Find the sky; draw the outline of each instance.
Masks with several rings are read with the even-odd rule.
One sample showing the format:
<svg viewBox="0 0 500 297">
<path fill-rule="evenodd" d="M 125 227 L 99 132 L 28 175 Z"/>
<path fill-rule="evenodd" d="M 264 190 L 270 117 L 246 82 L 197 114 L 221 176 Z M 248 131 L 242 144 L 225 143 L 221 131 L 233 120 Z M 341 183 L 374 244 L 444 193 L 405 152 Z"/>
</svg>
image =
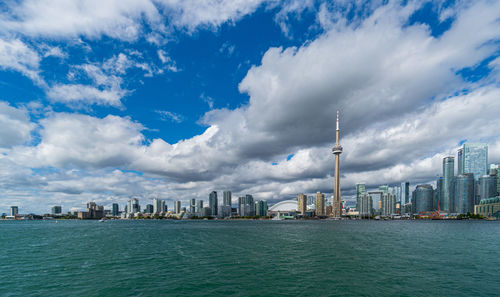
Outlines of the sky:
<svg viewBox="0 0 500 297">
<path fill-rule="evenodd" d="M 299 193 L 333 192 L 335 113 L 340 110 L 341 141 L 344 151 L 341 157 L 341 187 L 344 200 L 352 200 L 356 183 L 365 182 L 368 189 L 409 181 L 414 186 L 419 183 L 433 183 L 441 173 L 443 156 L 456 156 L 457 149 L 465 142 L 486 142 L 489 146 L 489 163 L 500 163 L 500 1 L 421 1 L 205 0 L 9 0 L 0 2 L 0 212 L 8 212 L 9 206 L 18 205 L 21 213 L 47 213 L 52 205 L 62 205 L 64 210 L 83 209 L 89 200 L 108 207 L 115 202 L 123 206 L 130 197 L 138 197 L 143 206 L 155 198 L 165 199 L 171 209 L 175 200 L 206 199 L 211 191 L 232 190 L 234 203 L 239 195 L 249 194 L 272 203 L 294 197 Z"/>
</svg>

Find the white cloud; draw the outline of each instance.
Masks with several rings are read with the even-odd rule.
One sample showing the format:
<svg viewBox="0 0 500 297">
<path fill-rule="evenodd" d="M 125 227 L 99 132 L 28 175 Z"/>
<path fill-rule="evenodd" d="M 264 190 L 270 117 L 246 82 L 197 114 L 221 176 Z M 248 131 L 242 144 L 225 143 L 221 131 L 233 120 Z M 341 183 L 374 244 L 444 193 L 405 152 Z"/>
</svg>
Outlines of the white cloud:
<svg viewBox="0 0 500 297">
<path fill-rule="evenodd" d="M 38 86 L 44 86 L 45 82 L 40 76 L 39 64 L 41 59 L 38 53 L 33 49 L 18 39 L 3 40 L 0 36 L 0 69 L 18 71 L 35 82 Z"/>
<path fill-rule="evenodd" d="M 8 148 L 17 145 L 21 145 L 27 143 L 31 138 L 31 132 L 35 126 L 30 120 L 29 116 L 25 110 L 15 108 L 9 105 L 8 103 L 0 101 L 0 148 Z"/>
<path fill-rule="evenodd" d="M 155 110 L 156 113 L 160 115 L 160 118 L 164 121 L 170 121 L 178 123 L 181 123 L 184 119 L 185 118 L 181 115 L 173 112 L 162 110 Z"/>
</svg>

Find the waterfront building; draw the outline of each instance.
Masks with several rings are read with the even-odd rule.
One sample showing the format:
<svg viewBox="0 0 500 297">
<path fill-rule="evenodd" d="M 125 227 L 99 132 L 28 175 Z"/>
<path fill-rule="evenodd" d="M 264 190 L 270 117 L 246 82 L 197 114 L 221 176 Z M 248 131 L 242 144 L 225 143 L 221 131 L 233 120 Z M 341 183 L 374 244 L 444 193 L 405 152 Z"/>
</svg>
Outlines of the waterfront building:
<svg viewBox="0 0 500 297">
<path fill-rule="evenodd" d="M 373 212 L 373 201 L 371 195 L 370 195 L 365 192 L 360 198 L 359 201 L 359 207 L 358 212 L 359 210 L 359 216 L 362 218 L 368 218 L 372 216 Z"/>
<path fill-rule="evenodd" d="M 217 193 L 216 191 L 212 191 L 209 195 L 209 206 L 211 209 L 211 215 L 213 216 L 217 216 L 218 214 L 218 202 Z"/>
<path fill-rule="evenodd" d="M 219 209 L 219 216 L 223 218 L 231 217 L 232 211 L 231 205 L 221 205 Z"/>
<path fill-rule="evenodd" d="M 202 210 L 201 214 L 203 217 L 207 217 L 212 215 L 212 210 L 211 212 L 212 208 L 208 206 L 207 207 L 203 207 Z"/>
<path fill-rule="evenodd" d="M 373 205 L 374 205 L 377 209 L 379 212 L 382 208 L 382 204 L 381 206 L 382 200 L 381 202 L 382 198 L 383 192 L 379 191 L 372 191 L 367 193 L 371 196 Z"/>
<path fill-rule="evenodd" d="M 104 207 L 96 204 L 95 202 L 88 202 L 87 205 L 87 211 L 81 212 L 83 211 L 78 211 L 77 215 L 79 219 L 100 219 L 104 217 Z"/>
<path fill-rule="evenodd" d="M 325 195 L 320 192 L 317 192 L 316 197 L 316 201 L 315 206 L 316 216 L 321 216 L 325 215 Z"/>
<path fill-rule="evenodd" d="M 190 201 L 190 208 L 189 212 L 192 214 L 194 214 L 196 211 L 196 199 L 194 198 L 193 197 Z"/>
<path fill-rule="evenodd" d="M 407 181 L 401 183 L 401 201 L 404 206 L 410 202 L 409 198 L 410 188 L 410 183 Z"/>
<path fill-rule="evenodd" d="M 459 148 L 457 153 L 458 169 L 457 175 L 462 175 L 464 172 L 464 163 L 463 152 L 463 148 Z"/>
<path fill-rule="evenodd" d="M 434 191 L 432 185 L 426 184 L 421 185 L 417 185 L 417 186 L 413 193 L 413 198 L 412 205 L 414 209 L 414 213 L 418 214 L 422 212 L 434 211 L 433 203 Z"/>
<path fill-rule="evenodd" d="M 342 153 L 343 149 L 340 143 L 339 115 L 339 111 L 337 109 L 336 132 L 336 143 L 332 150 L 332 151 L 335 156 L 335 161 L 334 184 L 334 197 L 332 205 L 332 213 L 331 215 L 335 218 L 340 218 L 342 214 L 341 200 L 340 181 L 340 154 Z"/>
<path fill-rule="evenodd" d="M 381 191 L 383 193 L 388 193 L 389 191 L 389 186 L 387 185 L 381 185 L 383 186 L 379 186 L 379 191 Z"/>
<path fill-rule="evenodd" d="M 119 215 L 119 207 L 118 203 L 113 203 L 112 206 L 112 215 L 116 217 L 117 216 Z"/>
<path fill-rule="evenodd" d="M 470 173 L 474 174 L 474 178 L 476 181 L 483 175 L 487 174 L 488 152 L 488 148 L 487 144 L 483 143 L 467 143 L 463 145 L 462 151 L 463 173 Z"/>
<path fill-rule="evenodd" d="M 230 206 L 232 205 L 232 192 L 230 191 L 224 191 L 223 194 L 223 205 Z"/>
<path fill-rule="evenodd" d="M 145 208 L 144 213 L 151 214 L 154 212 L 154 208 L 152 204 L 147 204 Z"/>
<path fill-rule="evenodd" d="M 132 198 L 128 200 L 127 209 L 127 213 L 130 214 L 134 214 L 140 212 L 140 207 L 139 202 L 137 198 Z"/>
<path fill-rule="evenodd" d="M 475 184 L 474 175 L 471 173 L 465 173 L 456 177 L 454 183 L 454 194 L 452 206 L 453 206 L 453 213 L 461 214 L 465 214 L 469 212 L 473 213 L 475 202 Z"/>
<path fill-rule="evenodd" d="M 489 171 L 490 175 L 495 175 L 497 178 L 497 195 L 500 195 L 500 165 L 492 164 L 490 164 L 490 168 Z"/>
<path fill-rule="evenodd" d="M 480 177 L 478 185 L 479 185 L 479 200 L 481 200 L 496 197 L 497 195 L 497 179 L 496 175 L 484 175 Z M 477 202 L 474 204 L 478 204 Z"/>
<path fill-rule="evenodd" d="M 164 200 L 157 199 L 159 198 L 154 198 L 153 201 L 153 212 L 154 214 L 158 214 L 162 212 L 164 212 L 164 210 L 161 203 Z"/>
<path fill-rule="evenodd" d="M 443 160 L 443 179 L 438 193 L 439 195 L 438 201 L 440 210 L 446 212 L 450 212 L 450 203 L 453 191 L 452 187 L 454 178 L 454 157 L 445 157 Z"/>
<path fill-rule="evenodd" d="M 395 213 L 396 200 L 396 196 L 388 191 L 382 194 L 381 206 L 381 215 L 388 216 Z"/>
<path fill-rule="evenodd" d="M 174 206 L 174 213 L 178 214 L 181 213 L 181 201 L 175 201 Z"/>
<path fill-rule="evenodd" d="M 18 210 L 18 206 L 11 206 L 10 209 L 10 216 L 14 217 L 18 215 L 19 211 Z"/>
<path fill-rule="evenodd" d="M 357 183 L 356 186 L 356 208 L 359 212 L 360 208 L 360 200 L 362 195 L 366 194 L 366 187 L 365 183 Z"/>
<path fill-rule="evenodd" d="M 196 211 L 194 212 L 199 213 L 201 214 L 203 207 L 203 200 L 197 200 L 196 203 Z"/>
<path fill-rule="evenodd" d="M 58 215 L 62 214 L 62 207 L 60 206 L 53 206 L 51 209 L 51 214 L 54 215 Z"/>
<path fill-rule="evenodd" d="M 168 211 L 168 206 L 165 201 L 166 200 L 161 200 L 160 203 L 160 209 L 163 213 L 167 213 Z"/>
<path fill-rule="evenodd" d="M 298 212 L 302 214 L 302 215 L 306 215 L 305 214 L 307 210 L 307 206 L 306 195 L 305 195 L 302 193 L 298 195 Z"/>
<path fill-rule="evenodd" d="M 261 200 L 257 202 L 256 209 L 256 215 L 259 216 L 266 216 L 268 210 L 267 201 L 263 200 Z"/>
<path fill-rule="evenodd" d="M 478 214 L 483 216 L 484 217 L 491 218 L 500 219 L 500 196 L 496 196 L 498 197 L 494 197 L 486 199 L 482 199 L 479 203 L 478 205 L 475 205 L 474 210 L 474 214 Z"/>
<path fill-rule="evenodd" d="M 247 194 L 246 195 L 238 198 L 238 214 L 241 216 L 255 216 L 255 207 L 253 195 Z"/>
</svg>

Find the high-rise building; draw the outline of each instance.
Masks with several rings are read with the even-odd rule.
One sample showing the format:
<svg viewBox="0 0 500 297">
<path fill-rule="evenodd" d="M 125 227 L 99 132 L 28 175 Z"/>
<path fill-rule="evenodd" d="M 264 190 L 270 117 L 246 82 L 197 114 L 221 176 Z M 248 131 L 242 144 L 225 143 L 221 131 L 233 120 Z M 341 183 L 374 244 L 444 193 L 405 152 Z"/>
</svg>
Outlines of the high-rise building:
<svg viewBox="0 0 500 297">
<path fill-rule="evenodd" d="M 53 206 L 51 209 L 51 214 L 54 215 L 58 215 L 62 213 L 62 207 L 60 206 Z"/>
<path fill-rule="evenodd" d="M 406 205 L 407 204 L 410 202 L 409 198 L 410 192 L 409 194 L 410 190 L 409 188 L 410 186 L 409 182 L 402 182 L 401 185 L 401 200 L 402 204 Z"/>
<path fill-rule="evenodd" d="M 196 212 L 196 199 L 194 198 L 193 197 L 190 201 L 190 206 L 189 211 L 192 215 L 193 214 Z"/>
<path fill-rule="evenodd" d="M 164 212 L 164 209 L 162 207 L 162 201 L 164 202 L 163 200 L 157 199 L 159 198 L 154 198 L 153 201 L 153 212 L 154 214 L 158 214 Z"/>
<path fill-rule="evenodd" d="M 359 212 L 360 208 L 360 200 L 363 195 L 366 194 L 366 187 L 365 183 L 357 183 L 356 186 L 356 208 Z"/>
<path fill-rule="evenodd" d="M 207 206 L 208 207 L 203 207 L 201 213 L 201 214 L 203 217 L 212 216 L 211 207 Z"/>
<path fill-rule="evenodd" d="M 174 208 L 174 212 L 177 214 L 181 213 L 181 201 L 175 201 Z"/>
<path fill-rule="evenodd" d="M 112 206 L 112 215 L 114 216 L 118 216 L 119 214 L 119 207 L 118 203 L 113 203 Z"/>
<path fill-rule="evenodd" d="M 383 192 L 384 193 L 388 193 L 389 191 L 389 186 L 387 185 L 381 185 L 383 186 L 379 186 L 379 191 Z"/>
<path fill-rule="evenodd" d="M 249 194 L 245 194 L 247 195 L 238 198 L 238 214 L 241 216 L 255 216 L 256 212 L 254 200 L 253 196 Z"/>
<path fill-rule="evenodd" d="M 161 200 L 160 203 L 160 211 L 163 213 L 167 213 L 168 211 L 168 206 L 165 201 L 166 200 Z"/>
<path fill-rule="evenodd" d="M 154 212 L 154 208 L 152 204 L 147 204 L 145 208 L 144 213 L 148 214 L 152 214 Z"/>
<path fill-rule="evenodd" d="M 360 197 L 359 210 L 358 208 L 359 214 L 360 218 L 368 218 L 372 216 L 373 206 L 373 201 L 371 195 L 365 193 Z"/>
<path fill-rule="evenodd" d="M 493 198 L 497 196 L 497 179 L 496 175 L 483 175 L 479 180 L 479 200 L 491 198 Z M 476 200 L 475 205 L 480 204 Z"/>
<path fill-rule="evenodd" d="M 140 208 L 138 199 L 136 198 L 130 198 L 132 199 L 128 200 L 127 211 L 129 214 L 133 214 L 139 212 L 140 212 Z"/>
<path fill-rule="evenodd" d="M 335 156 L 335 161 L 334 184 L 334 197 L 332 205 L 332 213 L 331 215 L 335 218 L 340 218 L 342 214 L 341 198 L 340 183 L 340 154 L 342 153 L 343 149 L 340 143 L 339 115 L 339 111 L 337 111 L 336 130 L 336 143 L 332 150 L 332 151 Z M 305 214 L 305 212 L 302 213 Z"/>
<path fill-rule="evenodd" d="M 10 216 L 14 216 L 18 215 L 18 206 L 11 206 L 10 209 Z"/>
<path fill-rule="evenodd" d="M 325 215 L 325 195 L 320 192 L 317 192 L 316 197 L 315 207 L 316 212 L 316 216 L 321 216 Z"/>
<path fill-rule="evenodd" d="M 306 213 L 307 209 L 307 196 L 302 193 L 298 195 L 298 212 L 302 214 L 303 215 Z"/>
<path fill-rule="evenodd" d="M 232 192 L 230 191 L 224 191 L 223 194 L 223 205 L 230 206 L 232 205 Z"/>
<path fill-rule="evenodd" d="M 458 170 L 457 175 L 462 175 L 464 172 L 464 167 L 463 148 L 459 148 L 457 154 Z"/>
<path fill-rule="evenodd" d="M 418 213 L 432 211 L 434 210 L 433 203 L 434 190 L 432 185 L 426 184 L 418 185 L 414 191 L 413 196 L 412 207 L 414 208 L 414 212 L 418 214 Z"/>
<path fill-rule="evenodd" d="M 211 209 L 211 215 L 213 216 L 217 216 L 218 214 L 218 202 L 217 193 L 216 191 L 212 191 L 209 195 L 209 206 Z"/>
<path fill-rule="evenodd" d="M 203 209 L 203 200 L 197 200 L 196 203 L 196 213 L 200 213 L 200 215 Z"/>
<path fill-rule="evenodd" d="M 440 210 L 446 212 L 450 212 L 450 203 L 452 195 L 453 190 L 452 188 L 454 176 L 454 157 L 445 157 L 443 160 L 443 175 L 442 188 L 439 192 L 439 206 Z"/>
<path fill-rule="evenodd" d="M 396 213 L 395 207 L 396 205 L 396 196 L 392 193 L 388 192 L 384 192 L 382 195 L 382 205 L 381 214 L 385 216 L 388 216 L 392 214 Z"/>
<path fill-rule="evenodd" d="M 267 214 L 268 207 L 267 205 L 267 201 L 263 200 L 261 200 L 257 202 L 256 209 L 256 215 L 259 216 L 266 216 Z"/>
<path fill-rule="evenodd" d="M 479 178 L 487 173 L 488 165 L 487 167 L 488 159 L 488 148 L 487 144 L 481 143 L 467 143 L 463 145 L 463 173 L 470 173 L 474 174 L 474 178 L 476 181 L 480 179 Z"/>
<path fill-rule="evenodd" d="M 461 214 L 465 214 L 474 211 L 475 196 L 475 184 L 474 175 L 471 173 L 466 173 L 457 176 L 454 181 L 454 188 L 455 188 L 452 202 L 453 209 L 453 213 Z"/>
</svg>

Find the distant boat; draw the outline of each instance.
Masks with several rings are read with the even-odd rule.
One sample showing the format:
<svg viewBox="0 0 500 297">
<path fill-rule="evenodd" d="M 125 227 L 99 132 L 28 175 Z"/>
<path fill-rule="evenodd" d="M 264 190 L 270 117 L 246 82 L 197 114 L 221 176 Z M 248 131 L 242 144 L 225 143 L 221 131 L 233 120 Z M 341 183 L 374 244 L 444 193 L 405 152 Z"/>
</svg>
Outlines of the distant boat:
<svg viewBox="0 0 500 297">
<path fill-rule="evenodd" d="M 106 221 L 106 217 L 105 219 L 104 217 L 100 219 L 99 222 L 103 222 Z"/>
</svg>

